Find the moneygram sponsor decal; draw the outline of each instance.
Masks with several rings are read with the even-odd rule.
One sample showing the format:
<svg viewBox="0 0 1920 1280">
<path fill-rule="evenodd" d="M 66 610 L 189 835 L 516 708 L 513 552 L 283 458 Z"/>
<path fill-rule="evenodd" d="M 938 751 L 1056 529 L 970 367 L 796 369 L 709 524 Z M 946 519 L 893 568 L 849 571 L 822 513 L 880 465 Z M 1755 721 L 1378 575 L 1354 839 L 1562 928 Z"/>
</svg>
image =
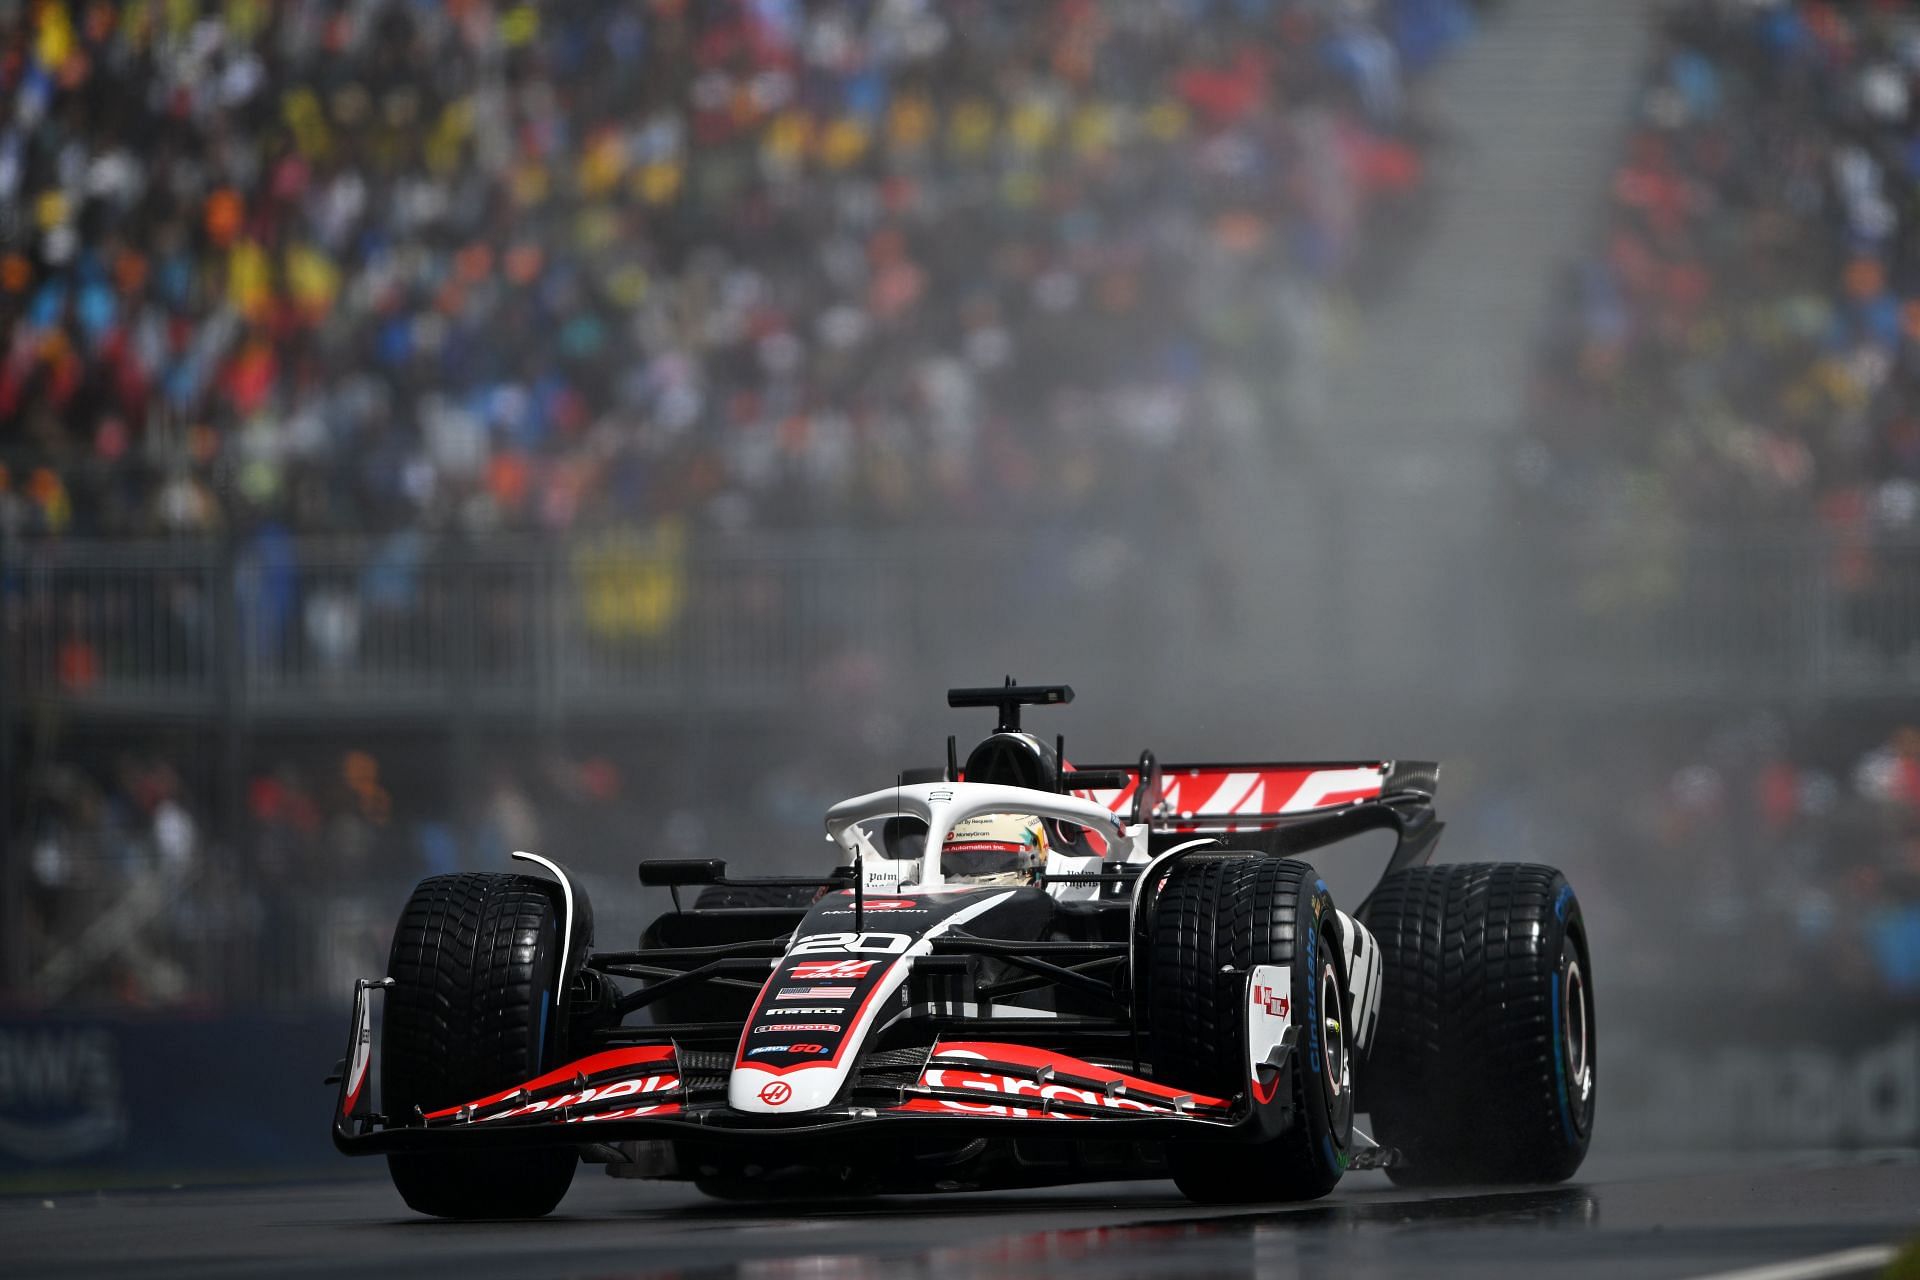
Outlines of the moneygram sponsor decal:
<svg viewBox="0 0 1920 1280">
<path fill-rule="evenodd" d="M 842 1030 L 842 1024 L 807 1023 L 761 1025 L 754 1028 L 753 1034 L 779 1034 L 805 1032 L 824 1032 L 837 1033 Z"/>
</svg>

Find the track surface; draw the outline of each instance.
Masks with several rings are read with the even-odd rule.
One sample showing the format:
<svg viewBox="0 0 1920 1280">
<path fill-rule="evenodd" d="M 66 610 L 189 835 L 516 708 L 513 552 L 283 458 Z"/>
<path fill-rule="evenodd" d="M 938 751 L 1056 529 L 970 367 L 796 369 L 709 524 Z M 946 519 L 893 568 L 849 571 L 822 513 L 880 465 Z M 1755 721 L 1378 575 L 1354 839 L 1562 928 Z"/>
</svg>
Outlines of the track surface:
<svg viewBox="0 0 1920 1280">
<path fill-rule="evenodd" d="M 1591 1160 L 1575 1183 L 1549 1189 L 1397 1191 L 1379 1174 L 1353 1175 L 1326 1201 L 1276 1210 L 1210 1210 L 1188 1205 L 1165 1183 L 1115 1184 L 1055 1191 L 904 1198 L 778 1210 L 717 1204 L 673 1185 L 611 1181 L 588 1166 L 553 1219 L 508 1224 L 443 1223 L 411 1216 L 382 1179 L 352 1182 L 102 1193 L 0 1200 L 0 1274 L 17 1277 L 62 1275 L 225 1276 L 264 1274 L 497 1277 L 686 1277 L 1059 1276 L 1105 1280 L 1182 1275 L 1517 1277 L 1694 1277 L 1920 1236 L 1920 1164 L 1911 1155 L 1888 1161 Z"/>
</svg>

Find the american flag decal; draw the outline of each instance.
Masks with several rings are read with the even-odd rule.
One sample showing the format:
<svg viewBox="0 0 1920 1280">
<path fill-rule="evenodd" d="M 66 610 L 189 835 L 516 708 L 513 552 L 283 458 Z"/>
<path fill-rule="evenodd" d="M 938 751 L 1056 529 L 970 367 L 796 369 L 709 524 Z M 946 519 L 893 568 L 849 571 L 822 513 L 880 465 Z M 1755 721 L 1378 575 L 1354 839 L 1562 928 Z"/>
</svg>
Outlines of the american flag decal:
<svg viewBox="0 0 1920 1280">
<path fill-rule="evenodd" d="M 782 988 L 775 997 L 778 1001 L 820 999 L 852 999 L 855 989 L 851 986 L 814 986 Z"/>
</svg>

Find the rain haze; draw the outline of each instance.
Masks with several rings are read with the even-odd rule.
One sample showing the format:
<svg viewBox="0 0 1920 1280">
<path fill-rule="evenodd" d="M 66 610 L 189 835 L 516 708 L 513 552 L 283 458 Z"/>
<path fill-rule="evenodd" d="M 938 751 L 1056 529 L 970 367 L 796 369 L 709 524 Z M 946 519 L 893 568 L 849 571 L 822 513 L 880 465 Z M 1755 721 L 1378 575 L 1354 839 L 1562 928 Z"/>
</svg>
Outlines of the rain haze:
<svg viewBox="0 0 1920 1280">
<path fill-rule="evenodd" d="M 1585 910 L 1598 1008 L 1597 1156 L 1660 1151 L 1744 1169 L 1796 1151 L 1911 1152 L 1920 1140 L 1920 6 L 1761 0 L 1131 0 L 1122 4 L 785 0 L 697 3 L 0 0 L 0 1190 L 341 1175 L 325 1129 L 354 980 L 383 974 L 401 905 L 422 876 L 507 869 L 517 848 L 563 861 L 592 899 L 600 946 L 631 946 L 670 899 L 635 880 L 640 858 L 724 858 L 733 874 L 826 875 L 826 807 L 967 752 L 993 713 L 945 706 L 950 686 L 1065 682 L 1076 700 L 1026 715 L 1073 763 L 1438 760 L 1439 862 L 1534 861 L 1564 869 Z M 1313 854 L 1341 908 L 1359 910 L 1392 844 L 1376 835 Z M 257 1124 L 205 1123 L 241 1097 Z"/>
</svg>

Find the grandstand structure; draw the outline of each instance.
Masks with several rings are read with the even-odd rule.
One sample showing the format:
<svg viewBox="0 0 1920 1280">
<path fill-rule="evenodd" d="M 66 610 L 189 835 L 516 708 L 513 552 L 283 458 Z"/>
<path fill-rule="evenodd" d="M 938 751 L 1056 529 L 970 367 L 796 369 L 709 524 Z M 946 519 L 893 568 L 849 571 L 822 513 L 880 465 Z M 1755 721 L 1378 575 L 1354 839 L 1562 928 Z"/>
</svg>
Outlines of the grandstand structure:
<svg viewBox="0 0 1920 1280">
<path fill-rule="evenodd" d="M 1646 135 L 1681 139 L 1664 162 L 1687 178 L 1694 145 L 1736 130 L 1701 103 L 1737 103 L 1797 49 L 1844 50 L 1875 93 L 1906 8 L 1858 19 L 1806 0 L 1733 32 L 1684 25 L 1726 5 L 1418 0 L 1330 4 L 1184 4 L 984 3 L 949 22 L 936 6 L 736 5 L 324 5 L 18 6 L 0 19 L 0 322 L 0 837 L 10 910 L 0 987 L 28 1001 L 120 998 L 119 938 L 178 971 L 142 998 L 306 999 L 385 927 L 382 896 L 413 873 L 495 856 L 529 810 L 574 835 L 679 817 L 676 852 L 726 853 L 812 832 L 816 794 L 894 767 L 927 690 L 1017 670 L 1135 694 L 1148 718 L 1209 700 L 1249 735 L 1336 724 L 1363 750 L 1388 733 L 1494 740 L 1529 717 L 1716 723 L 1754 711 L 1867 724 L 1826 749 L 1822 776 L 1906 751 L 1887 709 L 1920 705 L 1920 529 L 1912 520 L 1906 381 L 1875 397 L 1845 381 L 1919 333 L 1898 235 L 1878 275 L 1836 251 L 1778 310 L 1827 316 L 1835 333 L 1795 346 L 1808 380 L 1850 402 L 1845 457 L 1810 435 L 1819 414 L 1766 418 L 1768 386 L 1728 395 L 1750 424 L 1687 396 L 1742 369 L 1672 335 L 1745 325 L 1742 259 L 1704 258 L 1717 305 L 1680 326 L 1620 261 L 1621 191 L 1644 192 Z M 1746 197 L 1739 175 L 1712 174 L 1726 189 L 1686 237 L 1648 241 L 1686 291 L 1705 224 Z M 1764 472 L 1790 483 L 1732 518 L 1682 481 Z M 259 985 L 209 987 L 234 953 L 269 956 Z M 1817 158 L 1864 126 L 1826 120 L 1795 142 Z M 1906 831 L 1900 788 L 1866 797 L 1873 822 Z M 891 721 L 817 738 L 849 706 Z M 1791 91 L 1840 102 L 1859 87 L 1802 83 Z M 1811 217 L 1802 239 L 1859 248 Z M 626 877 L 625 847 L 584 871 Z M 1632 431 L 1648 404 L 1671 431 Z M 318 869 L 347 866 L 337 901 Z"/>
</svg>

